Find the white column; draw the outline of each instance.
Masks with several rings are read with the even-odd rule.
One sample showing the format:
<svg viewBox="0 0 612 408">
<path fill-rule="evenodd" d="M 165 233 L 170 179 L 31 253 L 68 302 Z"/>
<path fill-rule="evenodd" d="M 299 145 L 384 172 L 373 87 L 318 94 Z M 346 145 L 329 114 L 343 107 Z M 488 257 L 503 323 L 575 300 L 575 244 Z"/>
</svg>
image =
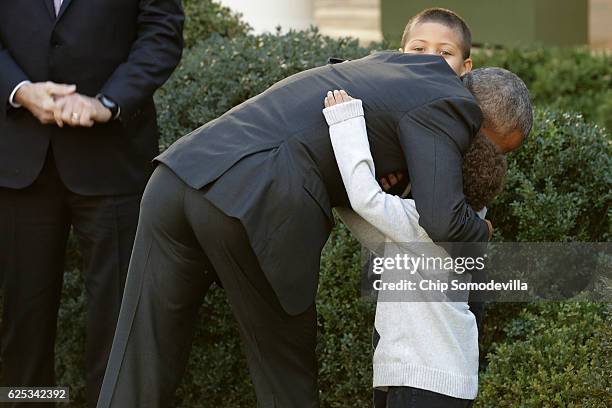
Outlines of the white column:
<svg viewBox="0 0 612 408">
<path fill-rule="evenodd" d="M 313 0 L 219 0 L 222 4 L 243 15 L 244 20 L 248 22 L 254 29 L 256 33 L 275 31 L 276 27 L 280 25 L 284 31 L 291 29 L 306 29 L 314 22 L 313 17 Z"/>
</svg>

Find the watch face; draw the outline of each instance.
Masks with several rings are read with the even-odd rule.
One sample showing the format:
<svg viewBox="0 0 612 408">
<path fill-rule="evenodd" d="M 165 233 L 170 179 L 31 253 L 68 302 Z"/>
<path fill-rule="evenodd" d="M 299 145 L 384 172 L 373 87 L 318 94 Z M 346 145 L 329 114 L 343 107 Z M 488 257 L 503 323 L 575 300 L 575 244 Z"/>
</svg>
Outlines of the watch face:
<svg viewBox="0 0 612 408">
<path fill-rule="evenodd" d="M 104 107 L 110 110 L 111 112 L 112 117 L 114 118 L 117 116 L 118 112 L 118 105 L 104 95 L 99 95 L 98 99 Z"/>
<path fill-rule="evenodd" d="M 103 96 L 102 99 L 102 103 L 107 107 L 110 109 L 112 109 L 116 107 L 116 104 L 107 98 L 108 97 Z"/>
</svg>

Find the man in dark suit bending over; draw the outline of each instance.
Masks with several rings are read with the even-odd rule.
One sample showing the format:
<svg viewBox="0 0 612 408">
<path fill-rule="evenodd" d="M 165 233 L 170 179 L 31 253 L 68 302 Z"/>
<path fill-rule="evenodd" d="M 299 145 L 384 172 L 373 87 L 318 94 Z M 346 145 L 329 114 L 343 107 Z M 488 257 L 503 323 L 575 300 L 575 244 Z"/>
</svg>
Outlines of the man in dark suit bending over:
<svg viewBox="0 0 612 408">
<path fill-rule="evenodd" d="M 482 113 L 477 102 L 442 57 L 385 52 L 354 61 L 312 69 L 289 77 L 186 136 L 157 158 L 159 164 L 146 189 L 120 317 L 98 407 L 168 407 L 187 362 L 198 307 L 212 279 L 218 278 L 224 287 L 239 327 L 260 407 L 318 407 L 315 300 L 321 251 L 333 226 L 332 206 L 349 206 L 322 114 L 321 98 L 331 89 L 344 89 L 363 100 L 373 158 L 376 164 L 377 179 L 396 171 L 409 174 L 421 224 L 435 241 L 486 242 L 491 231 L 465 202 L 462 183 L 462 155 L 481 126 Z M 490 129 L 492 137 L 500 137 L 512 147 L 518 146 L 526 133 L 509 123 L 510 129 Z M 491 86 L 504 90 L 501 83 L 521 81 L 510 73 L 492 79 Z M 512 95 L 503 95 L 504 107 L 513 111 Z"/>
<path fill-rule="evenodd" d="M 150 162 L 158 153 L 156 115 L 152 97 L 155 90 L 165 82 L 179 61 L 182 50 L 183 11 L 179 0 L 39 0 L 37 1 L 0 1 L 0 274 L 3 278 L 2 357 L 1 386 L 54 386 L 54 348 L 58 309 L 64 269 L 64 254 L 71 225 L 79 242 L 84 261 L 84 278 L 87 296 L 87 332 L 86 355 L 87 399 L 90 406 L 95 406 L 110 350 L 136 227 L 141 195 L 152 170 Z"/>
</svg>

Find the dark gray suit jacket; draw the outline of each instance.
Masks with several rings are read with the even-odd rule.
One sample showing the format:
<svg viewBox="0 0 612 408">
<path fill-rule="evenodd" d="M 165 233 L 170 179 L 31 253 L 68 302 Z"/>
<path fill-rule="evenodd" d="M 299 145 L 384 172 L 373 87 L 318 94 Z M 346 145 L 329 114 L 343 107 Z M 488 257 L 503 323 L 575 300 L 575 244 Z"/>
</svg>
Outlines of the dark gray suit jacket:
<svg viewBox="0 0 612 408">
<path fill-rule="evenodd" d="M 393 52 L 381 52 L 355 61 L 316 68 L 291 76 L 179 140 L 157 159 L 168 166 L 188 185 L 203 192 L 220 210 L 242 221 L 262 268 L 285 310 L 292 314 L 300 313 L 311 305 L 316 294 L 321 251 L 333 225 L 332 207 L 349 205 L 330 142 L 327 125 L 321 111 L 324 96 L 328 90 L 343 89 L 363 101 L 370 143 L 377 174 L 381 177 L 393 171 L 407 171 L 412 181 L 412 191 L 420 216 L 420 223 L 434 241 L 487 241 L 487 226 L 466 203 L 462 184 L 462 155 L 481 125 L 482 115 L 477 103 L 445 61 L 439 56 L 411 55 Z"/>
</svg>

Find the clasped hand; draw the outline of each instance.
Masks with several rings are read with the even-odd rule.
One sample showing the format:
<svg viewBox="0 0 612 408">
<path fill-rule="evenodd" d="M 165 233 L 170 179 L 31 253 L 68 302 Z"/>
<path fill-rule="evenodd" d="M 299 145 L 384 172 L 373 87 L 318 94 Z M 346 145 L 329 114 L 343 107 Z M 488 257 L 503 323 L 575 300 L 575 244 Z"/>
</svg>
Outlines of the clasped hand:
<svg viewBox="0 0 612 408">
<path fill-rule="evenodd" d="M 60 127 L 66 125 L 74 127 L 91 127 L 96 123 L 107 123 L 111 118 L 111 112 L 96 99 L 76 92 L 76 85 L 59 84 L 51 82 L 28 83 L 20 87 L 15 95 L 15 102 L 31 112 L 42 124 L 56 124 Z"/>
</svg>

